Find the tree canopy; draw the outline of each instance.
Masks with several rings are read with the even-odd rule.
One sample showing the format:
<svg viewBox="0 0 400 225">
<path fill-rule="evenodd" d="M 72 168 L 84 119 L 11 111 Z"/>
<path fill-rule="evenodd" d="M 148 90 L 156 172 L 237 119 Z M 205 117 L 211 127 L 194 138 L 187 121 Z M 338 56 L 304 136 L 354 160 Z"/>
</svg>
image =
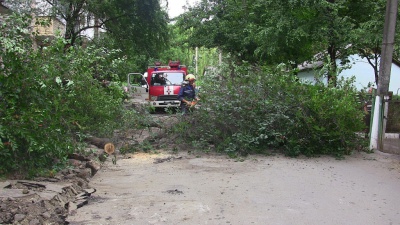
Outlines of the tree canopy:
<svg viewBox="0 0 400 225">
<path fill-rule="evenodd" d="M 118 47 L 122 49 L 133 49 L 150 53 L 156 49 L 163 48 L 168 41 L 167 28 L 168 17 L 165 11 L 161 7 L 158 0 L 141 1 L 137 0 L 112 0 L 108 1 L 102 0 L 45 0 L 51 7 L 51 13 L 62 18 L 66 24 L 66 31 L 65 38 L 71 41 L 72 46 L 80 35 L 82 31 L 95 28 L 105 30 L 107 34 L 118 42 Z"/>
<path fill-rule="evenodd" d="M 337 69 L 336 60 L 340 58 L 344 64 L 348 55 L 356 53 L 366 56 L 373 56 L 369 53 L 380 54 L 380 47 L 382 40 L 385 4 L 385 0 L 374 1 L 368 0 L 305 0 L 283 1 L 242 0 L 244 1 L 228 0 L 224 1 L 218 0 L 202 0 L 196 6 L 189 8 L 189 12 L 183 15 L 178 19 L 177 26 L 184 30 L 193 29 L 188 38 L 190 46 L 216 47 L 226 52 L 231 53 L 240 59 L 255 63 L 274 65 L 278 63 L 287 63 L 293 66 L 313 58 L 317 53 L 321 57 L 317 60 L 324 60 L 331 65 L 328 74 L 328 78 L 335 82 L 335 74 Z"/>
</svg>

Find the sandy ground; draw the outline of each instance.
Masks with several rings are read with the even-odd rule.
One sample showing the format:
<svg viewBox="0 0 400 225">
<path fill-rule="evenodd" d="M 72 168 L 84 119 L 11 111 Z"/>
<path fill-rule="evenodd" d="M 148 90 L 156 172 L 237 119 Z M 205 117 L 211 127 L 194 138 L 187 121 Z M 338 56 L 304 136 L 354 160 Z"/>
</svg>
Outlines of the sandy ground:
<svg viewBox="0 0 400 225">
<path fill-rule="evenodd" d="M 370 154 L 358 152 L 344 160 L 336 160 L 331 157 L 309 158 L 288 158 L 280 155 L 270 156 L 251 156 L 242 161 L 236 161 L 225 156 L 216 156 L 180 153 L 171 155 L 167 153 L 149 154 L 142 153 L 134 154 L 130 158 L 118 160 L 116 166 L 109 162 L 92 178 L 90 185 L 97 189 L 89 203 L 67 218 L 70 224 L 217 224 L 270 224 L 277 225 L 310 224 L 346 224 L 357 225 L 380 224 L 400 224 L 400 156 L 378 152 Z"/>
</svg>

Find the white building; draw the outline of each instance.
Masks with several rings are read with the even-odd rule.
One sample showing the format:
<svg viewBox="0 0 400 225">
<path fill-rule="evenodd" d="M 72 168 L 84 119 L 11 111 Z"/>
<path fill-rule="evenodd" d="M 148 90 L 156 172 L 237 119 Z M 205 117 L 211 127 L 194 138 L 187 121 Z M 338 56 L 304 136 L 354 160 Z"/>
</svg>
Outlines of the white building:
<svg viewBox="0 0 400 225">
<path fill-rule="evenodd" d="M 354 76 L 356 81 L 353 83 L 358 90 L 360 90 L 367 87 L 369 83 L 374 84 L 376 88 L 374 71 L 372 67 L 364 57 L 364 59 L 357 55 L 352 55 L 348 58 L 350 62 L 347 66 L 351 65 L 351 68 L 344 68 L 340 73 L 338 79 L 342 78 L 350 78 Z M 321 61 L 313 63 L 305 63 L 297 67 L 300 71 L 298 74 L 299 79 L 305 81 L 313 83 L 317 82 L 316 81 L 315 74 L 320 70 L 323 65 Z M 391 91 L 395 94 L 400 94 L 400 63 L 396 61 L 393 61 L 391 69 L 391 74 L 389 87 L 389 91 Z M 321 82 L 327 83 L 327 78 L 325 77 Z M 340 60 L 337 60 L 338 67 L 340 67 Z"/>
</svg>

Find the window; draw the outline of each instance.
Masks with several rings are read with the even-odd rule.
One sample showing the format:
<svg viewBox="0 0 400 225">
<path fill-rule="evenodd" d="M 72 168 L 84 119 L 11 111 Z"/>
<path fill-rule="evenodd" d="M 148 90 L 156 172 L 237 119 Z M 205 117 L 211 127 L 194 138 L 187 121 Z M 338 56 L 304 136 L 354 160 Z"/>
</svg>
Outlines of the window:
<svg viewBox="0 0 400 225">
<path fill-rule="evenodd" d="M 181 84 L 184 80 L 184 73 L 182 72 L 160 72 L 158 73 L 153 73 L 152 76 L 152 82 L 151 80 L 152 85 L 181 85 Z"/>
</svg>

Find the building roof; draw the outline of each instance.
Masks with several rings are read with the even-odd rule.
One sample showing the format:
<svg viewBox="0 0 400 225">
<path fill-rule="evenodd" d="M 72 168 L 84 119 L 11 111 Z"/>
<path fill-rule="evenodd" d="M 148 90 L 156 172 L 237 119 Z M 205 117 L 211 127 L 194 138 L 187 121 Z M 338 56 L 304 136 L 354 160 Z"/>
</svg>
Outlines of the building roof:
<svg viewBox="0 0 400 225">
<path fill-rule="evenodd" d="M 309 70 L 322 67 L 324 63 L 322 62 L 324 61 L 309 62 L 311 61 L 307 61 L 303 62 L 304 63 L 298 65 L 297 67 L 299 70 L 300 71 Z"/>
<path fill-rule="evenodd" d="M 310 70 L 318 68 L 321 68 L 324 64 L 324 62 L 319 60 L 315 61 L 306 61 L 298 65 L 297 67 L 299 70 L 300 71 Z M 399 67 L 400 67 L 400 60 L 395 58 L 393 58 L 391 62 Z"/>
</svg>

